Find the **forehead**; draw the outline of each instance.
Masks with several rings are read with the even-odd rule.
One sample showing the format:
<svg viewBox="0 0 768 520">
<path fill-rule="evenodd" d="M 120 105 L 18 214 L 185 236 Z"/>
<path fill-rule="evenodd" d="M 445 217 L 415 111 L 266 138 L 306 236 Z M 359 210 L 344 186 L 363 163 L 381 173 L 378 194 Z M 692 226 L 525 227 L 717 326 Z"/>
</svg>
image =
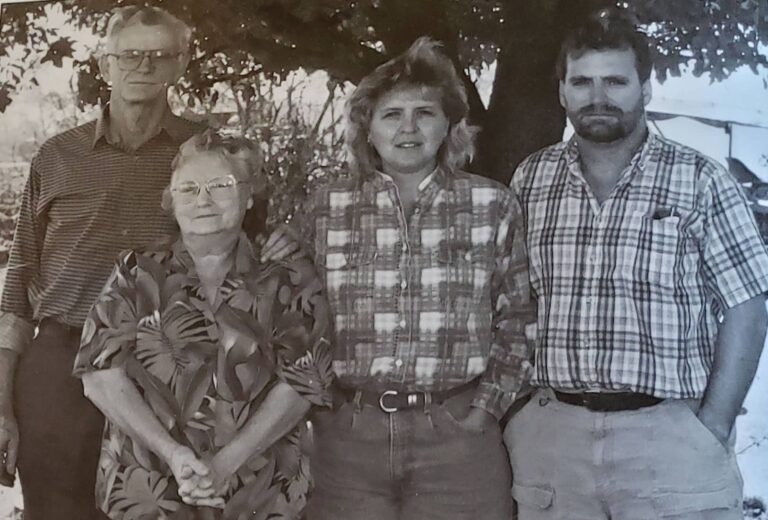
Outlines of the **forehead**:
<svg viewBox="0 0 768 520">
<path fill-rule="evenodd" d="M 567 59 L 566 78 L 577 76 L 600 77 L 619 75 L 637 78 L 636 59 L 633 49 L 606 49 L 604 50 L 587 50 L 579 54 L 568 54 Z"/>
<path fill-rule="evenodd" d="M 417 105 L 440 105 L 440 93 L 438 89 L 434 87 L 419 85 L 398 85 L 381 96 L 376 104 L 376 109 L 403 107 Z"/>
<path fill-rule="evenodd" d="M 159 50 L 157 49 L 169 50 L 176 49 L 178 39 L 171 28 L 163 24 L 151 25 L 146 25 L 139 23 L 134 23 L 124 27 L 117 33 L 114 45 L 118 52 L 124 50 Z"/>
<path fill-rule="evenodd" d="M 217 154 L 210 152 L 203 152 L 188 158 L 182 165 L 173 172 L 172 183 L 176 183 L 190 181 L 204 182 L 211 179 L 227 175 L 233 175 L 237 177 L 237 172 L 231 163 Z"/>
</svg>

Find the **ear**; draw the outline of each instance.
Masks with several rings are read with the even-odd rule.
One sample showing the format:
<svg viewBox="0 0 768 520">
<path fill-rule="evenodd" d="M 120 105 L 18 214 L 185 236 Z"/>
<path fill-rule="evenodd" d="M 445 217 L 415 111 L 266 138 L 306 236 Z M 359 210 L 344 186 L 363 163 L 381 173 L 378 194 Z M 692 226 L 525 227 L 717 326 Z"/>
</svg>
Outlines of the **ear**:
<svg viewBox="0 0 768 520">
<path fill-rule="evenodd" d="M 177 61 L 177 67 L 178 67 L 174 76 L 174 84 L 179 81 L 179 80 L 185 72 L 187 68 L 190 61 L 191 57 L 189 52 L 183 52 L 178 56 Z"/>
<path fill-rule="evenodd" d="M 109 55 L 103 54 L 98 57 L 98 62 L 99 70 L 103 79 L 109 84 L 111 84 L 110 68 L 109 61 Z"/>
<path fill-rule="evenodd" d="M 652 98 L 652 88 L 650 78 L 645 81 L 642 85 L 641 89 L 643 97 L 644 106 L 647 106 L 650 102 Z"/>
<path fill-rule="evenodd" d="M 560 105 L 564 108 L 566 108 L 566 103 L 564 90 L 565 88 L 565 84 L 564 80 L 560 80 L 558 86 L 558 94 Z"/>
</svg>

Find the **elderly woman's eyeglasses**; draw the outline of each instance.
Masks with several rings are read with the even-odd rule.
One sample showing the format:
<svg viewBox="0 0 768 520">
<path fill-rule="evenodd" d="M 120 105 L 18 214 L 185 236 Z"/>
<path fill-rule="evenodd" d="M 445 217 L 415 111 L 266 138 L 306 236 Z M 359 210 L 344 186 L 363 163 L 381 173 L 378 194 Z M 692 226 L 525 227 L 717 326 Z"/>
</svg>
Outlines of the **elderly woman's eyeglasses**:
<svg viewBox="0 0 768 520">
<path fill-rule="evenodd" d="M 228 175 L 211 179 L 202 185 L 195 181 L 186 181 L 178 183 L 171 188 L 177 202 L 184 205 L 193 203 L 198 198 L 201 188 L 204 188 L 212 200 L 221 201 L 232 199 L 237 195 L 237 185 L 246 183 L 246 181 L 238 181 L 233 175 Z"/>
<path fill-rule="evenodd" d="M 132 71 L 137 69 L 141 64 L 145 58 L 149 60 L 150 64 L 165 65 L 169 64 L 181 54 L 177 52 L 171 52 L 163 50 L 151 50 L 143 51 L 135 50 L 127 50 L 120 53 L 108 53 L 107 56 L 115 57 L 119 68 L 124 71 Z"/>
</svg>

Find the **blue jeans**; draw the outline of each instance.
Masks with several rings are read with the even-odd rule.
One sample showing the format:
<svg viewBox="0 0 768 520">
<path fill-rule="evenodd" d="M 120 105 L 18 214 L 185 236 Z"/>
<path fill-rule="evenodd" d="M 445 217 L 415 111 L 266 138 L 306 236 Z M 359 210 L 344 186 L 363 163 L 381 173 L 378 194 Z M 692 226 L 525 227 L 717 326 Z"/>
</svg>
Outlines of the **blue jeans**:
<svg viewBox="0 0 768 520">
<path fill-rule="evenodd" d="M 431 520 L 509 520 L 511 516 L 510 468 L 500 429 L 497 425 L 483 432 L 467 430 L 459 422 L 468 412 L 473 393 L 469 391 L 452 398 L 440 405 L 404 410 L 389 414 L 376 407 L 346 403 L 336 410 L 317 413 L 313 420 L 314 442 L 310 465 L 315 486 L 307 510 L 309 520 Z"/>
</svg>

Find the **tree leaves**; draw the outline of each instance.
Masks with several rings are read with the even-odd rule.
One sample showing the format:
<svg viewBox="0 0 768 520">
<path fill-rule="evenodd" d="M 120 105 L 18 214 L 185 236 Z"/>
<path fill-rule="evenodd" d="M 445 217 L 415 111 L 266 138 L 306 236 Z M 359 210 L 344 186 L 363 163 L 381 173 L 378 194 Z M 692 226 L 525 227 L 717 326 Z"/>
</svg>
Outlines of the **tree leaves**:
<svg viewBox="0 0 768 520">
<path fill-rule="evenodd" d="M 43 64 L 50 61 L 55 67 L 62 67 L 64 58 L 72 57 L 73 53 L 73 47 L 72 45 L 73 41 L 67 37 L 63 37 L 51 44 L 46 53 L 41 60 L 42 65 Z"/>
</svg>

